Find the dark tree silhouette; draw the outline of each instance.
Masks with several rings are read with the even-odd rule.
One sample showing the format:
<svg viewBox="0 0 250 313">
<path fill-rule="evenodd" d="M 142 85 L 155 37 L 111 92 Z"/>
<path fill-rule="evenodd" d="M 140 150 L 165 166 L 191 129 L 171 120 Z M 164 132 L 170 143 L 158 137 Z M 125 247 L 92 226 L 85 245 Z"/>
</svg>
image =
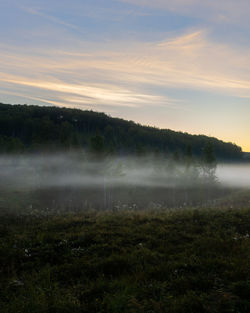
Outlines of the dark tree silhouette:
<svg viewBox="0 0 250 313">
<path fill-rule="evenodd" d="M 93 150 L 97 153 L 106 153 L 122 155 L 138 155 L 150 153 L 153 154 L 157 151 L 157 155 L 177 158 L 177 153 L 180 162 L 185 162 L 186 158 L 191 159 L 198 159 L 205 155 L 207 164 L 210 162 L 209 147 L 203 148 L 207 141 L 211 142 L 216 160 L 236 161 L 241 160 L 243 156 L 241 148 L 231 143 L 226 143 L 218 139 L 200 135 L 190 135 L 186 133 L 177 132 L 167 129 L 159 129 L 154 127 L 142 126 L 131 121 L 127 121 L 117 118 L 112 118 L 103 113 L 73 109 L 53 107 L 43 107 L 23 105 L 12 105 L 0 104 L 0 152 L 18 151 L 22 150 L 27 151 L 69 149 L 79 149 Z"/>
</svg>

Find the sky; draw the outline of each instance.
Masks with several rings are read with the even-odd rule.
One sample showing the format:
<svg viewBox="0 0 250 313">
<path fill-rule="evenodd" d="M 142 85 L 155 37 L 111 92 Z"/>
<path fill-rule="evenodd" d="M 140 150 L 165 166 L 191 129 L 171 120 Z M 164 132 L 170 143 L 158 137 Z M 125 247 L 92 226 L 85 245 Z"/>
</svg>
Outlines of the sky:
<svg viewBox="0 0 250 313">
<path fill-rule="evenodd" d="M 114 117 L 119 117 L 147 125 L 195 134 L 204 134 L 240 145 L 244 151 L 250 151 L 250 0 L 100 0 L 0 0 L 0 103 L 50 105 L 104 112 Z"/>
</svg>

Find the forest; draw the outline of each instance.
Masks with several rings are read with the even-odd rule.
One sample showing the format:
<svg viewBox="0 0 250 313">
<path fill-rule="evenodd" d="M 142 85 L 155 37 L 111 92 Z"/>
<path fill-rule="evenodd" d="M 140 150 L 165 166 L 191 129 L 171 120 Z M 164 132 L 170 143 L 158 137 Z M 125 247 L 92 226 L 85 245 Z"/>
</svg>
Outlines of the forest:
<svg viewBox="0 0 250 313">
<path fill-rule="evenodd" d="M 191 153 L 195 158 L 201 158 L 207 145 L 212 145 L 215 156 L 218 161 L 241 161 L 243 157 L 242 148 L 232 143 L 226 143 L 218 139 L 202 135 L 191 135 L 187 133 L 173 131 L 168 129 L 159 129 L 155 127 L 143 126 L 132 121 L 128 121 L 118 118 L 113 118 L 103 113 L 75 109 L 52 107 L 42 107 L 29 105 L 14 105 L 0 104 L 0 153 L 6 153 L 46 151 L 68 151 L 78 149 L 96 153 L 100 155 L 120 155 L 118 156 L 154 154 L 173 157 L 177 160 L 182 157 Z"/>
</svg>

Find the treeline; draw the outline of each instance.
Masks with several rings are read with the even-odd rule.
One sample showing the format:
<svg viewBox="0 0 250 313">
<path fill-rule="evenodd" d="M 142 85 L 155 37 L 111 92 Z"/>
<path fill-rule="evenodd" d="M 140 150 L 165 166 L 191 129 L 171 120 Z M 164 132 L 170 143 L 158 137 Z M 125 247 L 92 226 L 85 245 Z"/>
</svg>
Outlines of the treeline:
<svg viewBox="0 0 250 313">
<path fill-rule="evenodd" d="M 217 160 L 230 161 L 236 161 L 242 159 L 242 151 L 240 147 L 231 143 L 226 143 L 218 139 L 201 135 L 192 135 L 167 129 L 160 129 L 153 127 L 143 126 L 132 121 L 128 121 L 117 118 L 113 118 L 103 113 L 75 109 L 52 107 L 43 107 L 27 105 L 14 105 L 0 104 L 0 152 L 4 153 L 48 150 L 66 150 L 82 148 L 88 151 L 93 151 L 100 154 L 112 154 L 125 155 L 127 154 L 138 155 L 150 153 L 172 156 L 177 159 L 182 157 L 188 154 L 198 158 L 203 156 L 205 147 L 209 144 L 213 146 L 213 151 Z"/>
</svg>

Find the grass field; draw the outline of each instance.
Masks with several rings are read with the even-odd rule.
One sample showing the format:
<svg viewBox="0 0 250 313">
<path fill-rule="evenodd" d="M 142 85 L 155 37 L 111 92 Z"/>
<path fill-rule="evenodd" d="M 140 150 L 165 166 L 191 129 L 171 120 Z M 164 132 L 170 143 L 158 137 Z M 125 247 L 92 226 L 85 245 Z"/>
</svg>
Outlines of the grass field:
<svg viewBox="0 0 250 313">
<path fill-rule="evenodd" d="M 1 238 L 0 247 L 1 278 L 0 303 L 0 313 L 36 313 L 40 312 L 63 313 L 84 312 L 89 313 L 102 312 L 113 313 L 168 312 L 183 313 L 250 312 L 250 209 L 234 210 L 189 210 L 178 211 L 105 213 L 90 212 L 82 214 L 70 214 L 58 216 L 1 216 L 0 234 Z"/>
</svg>

